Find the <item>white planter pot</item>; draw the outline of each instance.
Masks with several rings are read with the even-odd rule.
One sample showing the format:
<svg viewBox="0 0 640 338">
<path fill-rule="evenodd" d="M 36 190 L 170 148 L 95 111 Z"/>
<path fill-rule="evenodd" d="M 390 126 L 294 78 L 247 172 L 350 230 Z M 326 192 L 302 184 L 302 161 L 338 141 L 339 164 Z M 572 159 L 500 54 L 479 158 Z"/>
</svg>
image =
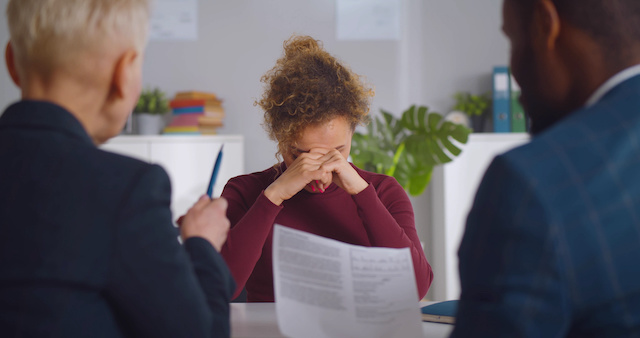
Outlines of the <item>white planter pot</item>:
<svg viewBox="0 0 640 338">
<path fill-rule="evenodd" d="M 134 124 L 136 128 L 137 133 L 141 135 L 155 135 L 160 134 L 164 127 L 165 123 L 163 115 L 150 114 L 144 113 L 136 113 L 134 115 L 135 119 Z"/>
</svg>

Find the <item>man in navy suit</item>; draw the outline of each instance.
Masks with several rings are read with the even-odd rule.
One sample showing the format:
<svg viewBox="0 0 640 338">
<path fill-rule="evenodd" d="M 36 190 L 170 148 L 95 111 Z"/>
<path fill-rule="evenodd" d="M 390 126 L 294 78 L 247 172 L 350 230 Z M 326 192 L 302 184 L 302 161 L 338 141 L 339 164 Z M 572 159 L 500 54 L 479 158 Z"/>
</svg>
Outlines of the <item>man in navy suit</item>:
<svg viewBox="0 0 640 338">
<path fill-rule="evenodd" d="M 229 227 L 224 199 L 201 198 L 185 216 L 179 232 L 173 225 L 170 209 L 170 181 L 161 167 L 100 150 L 96 146 L 119 133 L 138 99 L 141 87 L 141 70 L 149 13 L 149 0 L 10 0 L 7 9 L 11 40 L 6 49 L 7 66 L 13 81 L 21 88 L 22 100 L 10 106 L 0 118 L 0 297 L 0 337 L 229 337 L 229 300 L 235 285 L 223 260 L 218 252 L 226 239 Z"/>
<path fill-rule="evenodd" d="M 530 143 L 498 157 L 492 162 L 480 186 L 467 222 L 466 230 L 459 250 L 461 293 L 454 337 L 640 337 L 640 0 L 504 0 L 503 30 L 511 43 L 511 70 L 522 89 L 521 101 L 531 119 L 533 137 Z"/>
</svg>

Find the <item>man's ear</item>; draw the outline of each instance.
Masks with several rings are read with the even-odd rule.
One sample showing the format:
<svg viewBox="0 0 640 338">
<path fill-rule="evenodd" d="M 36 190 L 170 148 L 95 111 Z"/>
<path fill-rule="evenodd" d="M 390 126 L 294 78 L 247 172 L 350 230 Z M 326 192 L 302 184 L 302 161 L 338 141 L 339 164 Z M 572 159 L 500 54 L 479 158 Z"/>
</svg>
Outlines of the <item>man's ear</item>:
<svg viewBox="0 0 640 338">
<path fill-rule="evenodd" d="M 5 51 L 5 59 L 7 68 L 10 75 L 13 81 L 16 85 L 16 86 L 20 87 L 20 80 L 18 74 L 18 73 L 15 62 L 15 58 L 11 42 L 10 40 L 7 44 Z"/>
<path fill-rule="evenodd" d="M 561 30 L 561 21 L 556 7 L 552 0 L 542 0 L 536 2 L 534 10 L 533 21 L 533 28 L 534 40 L 537 45 L 542 46 L 548 50 L 552 50 L 555 49 Z"/>
<path fill-rule="evenodd" d="M 113 102 L 124 99 L 129 95 L 131 95 L 131 89 L 134 81 L 137 81 L 137 63 L 142 61 L 137 59 L 140 57 L 139 53 L 134 50 L 128 50 L 118 58 L 112 75 L 110 88 L 109 99 Z"/>
</svg>

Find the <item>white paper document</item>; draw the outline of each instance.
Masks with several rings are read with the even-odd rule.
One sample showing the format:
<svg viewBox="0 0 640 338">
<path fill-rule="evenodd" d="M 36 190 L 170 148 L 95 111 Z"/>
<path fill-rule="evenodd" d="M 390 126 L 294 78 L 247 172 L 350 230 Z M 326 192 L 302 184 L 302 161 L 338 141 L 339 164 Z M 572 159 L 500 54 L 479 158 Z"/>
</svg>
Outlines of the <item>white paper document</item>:
<svg viewBox="0 0 640 338">
<path fill-rule="evenodd" d="M 333 337 L 399 338 L 422 337 L 421 319 L 410 249 L 374 248 L 351 245 L 275 224 L 273 240 L 273 266 L 276 306 L 279 328 L 284 335 L 291 337 L 307 337 L 312 338 Z"/>
</svg>

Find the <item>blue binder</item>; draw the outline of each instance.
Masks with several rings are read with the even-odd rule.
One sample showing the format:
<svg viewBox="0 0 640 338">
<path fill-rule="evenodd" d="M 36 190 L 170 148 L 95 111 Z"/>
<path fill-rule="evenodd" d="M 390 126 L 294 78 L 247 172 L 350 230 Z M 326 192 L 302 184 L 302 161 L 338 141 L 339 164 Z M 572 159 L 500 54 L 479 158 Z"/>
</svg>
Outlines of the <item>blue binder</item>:
<svg viewBox="0 0 640 338">
<path fill-rule="evenodd" d="M 499 133 L 507 133 L 511 131 L 510 94 L 510 76 L 508 67 L 504 66 L 495 66 L 493 73 L 493 120 L 494 132 Z"/>
</svg>

